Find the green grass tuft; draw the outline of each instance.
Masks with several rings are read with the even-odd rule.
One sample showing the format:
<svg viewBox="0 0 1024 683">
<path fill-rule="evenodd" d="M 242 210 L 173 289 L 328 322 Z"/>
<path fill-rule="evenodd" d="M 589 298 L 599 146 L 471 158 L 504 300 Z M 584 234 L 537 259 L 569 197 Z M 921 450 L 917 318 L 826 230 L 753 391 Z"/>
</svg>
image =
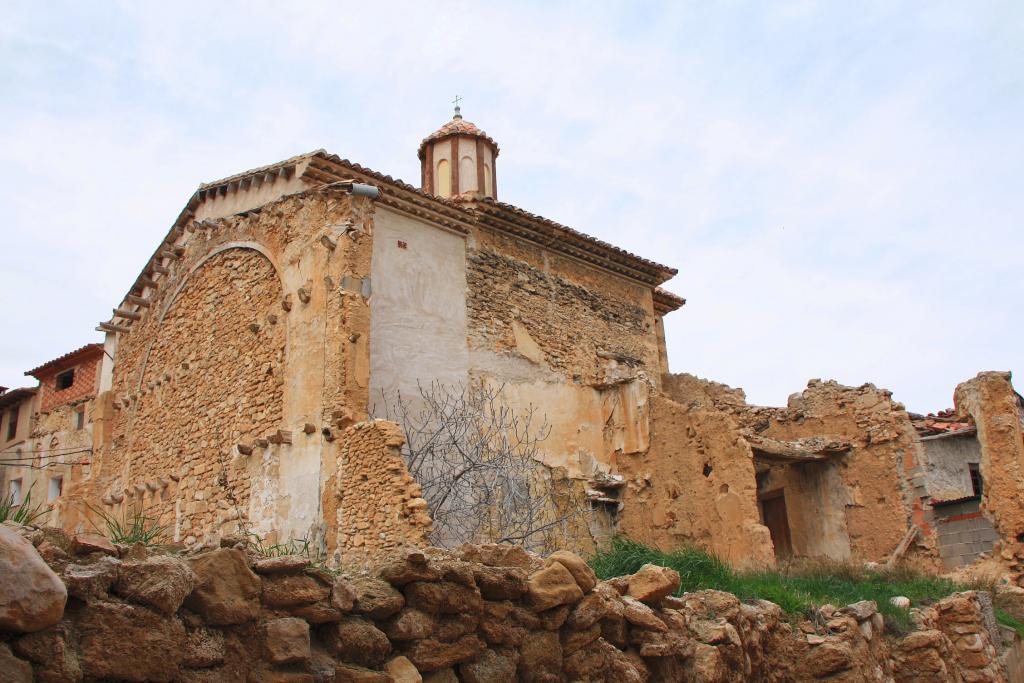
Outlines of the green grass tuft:
<svg viewBox="0 0 1024 683">
<path fill-rule="evenodd" d="M 20 504 L 16 504 L 13 494 L 0 500 L 0 523 L 9 520 L 24 525 L 28 525 L 45 516 L 52 510 L 52 506 L 45 506 L 41 503 L 33 505 L 31 496 L 32 490 L 31 485 Z"/>
<path fill-rule="evenodd" d="M 160 540 L 168 529 L 156 523 L 155 519 L 149 517 L 138 511 L 130 513 L 127 512 L 120 518 L 112 514 L 89 505 L 90 510 L 102 520 L 103 528 L 90 521 L 97 533 L 106 536 L 111 542 L 121 545 L 132 545 L 140 543 L 147 547 L 156 547 L 160 545 Z"/>
<path fill-rule="evenodd" d="M 632 574 L 648 563 L 672 568 L 679 572 L 681 579 L 679 593 L 710 589 L 732 593 L 742 600 L 764 599 L 775 603 L 794 616 L 805 615 L 826 603 L 839 607 L 863 600 L 874 600 L 886 621 L 887 629 L 896 633 L 906 633 L 913 629 L 909 610 L 891 605 L 890 598 L 897 596 L 907 596 L 915 606 L 929 604 L 958 591 L 971 589 L 941 578 L 925 575 L 903 568 L 870 571 L 850 563 L 823 561 L 809 561 L 774 570 L 752 571 L 736 571 L 711 554 L 690 546 L 669 552 L 657 550 L 631 540 L 614 538 L 608 551 L 597 554 L 589 563 L 601 579 Z M 1024 635 L 1024 625 L 1000 610 L 1000 622 L 1017 629 Z"/>
</svg>

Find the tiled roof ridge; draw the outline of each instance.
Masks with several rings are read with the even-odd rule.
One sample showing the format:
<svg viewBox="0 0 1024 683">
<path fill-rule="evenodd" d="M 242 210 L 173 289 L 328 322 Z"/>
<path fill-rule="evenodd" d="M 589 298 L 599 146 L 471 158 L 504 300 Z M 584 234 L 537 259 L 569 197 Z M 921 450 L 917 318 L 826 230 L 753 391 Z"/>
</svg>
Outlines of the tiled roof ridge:
<svg viewBox="0 0 1024 683">
<path fill-rule="evenodd" d="M 10 389 L 0 395 L 0 409 L 4 409 L 8 406 L 17 403 L 27 397 L 32 396 L 38 393 L 38 388 L 34 387 L 20 387 L 22 388 Z"/>
<path fill-rule="evenodd" d="M 494 157 L 499 156 L 500 148 L 496 141 L 474 124 L 461 118 L 461 116 L 451 120 L 423 139 L 417 150 L 418 157 L 422 160 L 424 156 L 424 149 L 431 142 L 444 139 L 451 136 L 462 135 L 480 138 L 494 147 Z"/>
<path fill-rule="evenodd" d="M 480 204 L 486 205 L 490 204 L 523 217 L 529 220 L 539 222 L 559 230 L 584 239 L 621 256 L 639 261 L 648 266 L 674 275 L 678 274 L 678 270 L 632 253 L 626 250 L 548 218 L 530 212 L 517 206 L 489 198 L 483 198 L 475 201 Z"/>
<path fill-rule="evenodd" d="M 103 344 L 94 342 L 85 345 L 46 362 L 35 368 L 24 373 L 27 376 L 37 376 L 38 374 L 55 366 L 68 361 L 79 356 L 84 355 L 91 351 L 97 351 L 102 352 L 103 348 Z"/>
<path fill-rule="evenodd" d="M 482 206 L 493 206 L 532 222 L 539 223 L 583 240 L 603 250 L 609 251 L 620 257 L 641 263 L 646 267 L 662 271 L 670 276 L 676 275 L 678 270 L 653 261 L 632 253 L 621 248 L 552 220 L 532 213 L 514 205 L 488 198 L 441 198 L 403 181 L 392 177 L 322 150 L 310 154 L 351 168 L 356 171 L 416 194 L 427 199 L 471 214 Z"/>
<path fill-rule="evenodd" d="M 202 183 L 197 187 L 197 192 L 203 190 L 237 181 L 252 175 L 274 171 L 287 166 L 295 164 L 315 156 L 319 156 L 328 155 L 325 149 L 321 148 L 309 152 L 293 156 L 287 159 L 270 164 L 246 170 L 217 180 Z"/>
<path fill-rule="evenodd" d="M 667 280 L 679 271 L 637 255 L 564 225 L 512 205 L 487 198 L 479 199 L 441 198 L 404 181 L 379 172 L 319 148 L 278 162 L 254 168 L 213 181 L 201 183 L 193 193 L 165 236 L 156 249 L 122 301 L 138 288 L 139 279 L 159 256 L 161 251 L 174 243 L 187 221 L 194 216 L 194 211 L 210 191 L 261 174 L 286 172 L 287 168 L 318 159 L 343 166 L 380 182 L 410 193 L 435 206 L 433 210 L 441 216 L 441 221 L 458 230 L 458 222 L 469 223 L 478 219 L 480 206 L 485 206 L 498 216 L 497 209 L 534 224 L 539 224 L 574 238 L 586 244 L 601 257 L 625 262 L 624 267 L 640 273 L 646 271 L 646 278 Z M 300 176 L 315 186 L 311 166 L 307 166 Z M 644 277 L 629 275 L 644 282 Z"/>
</svg>

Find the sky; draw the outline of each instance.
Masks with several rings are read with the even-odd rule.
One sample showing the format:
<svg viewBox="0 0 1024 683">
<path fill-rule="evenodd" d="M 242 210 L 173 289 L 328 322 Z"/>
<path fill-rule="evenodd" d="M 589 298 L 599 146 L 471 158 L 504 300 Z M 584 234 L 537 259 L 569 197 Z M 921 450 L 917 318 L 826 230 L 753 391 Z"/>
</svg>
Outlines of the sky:
<svg viewBox="0 0 1024 683">
<path fill-rule="evenodd" d="M 983 370 L 1024 370 L 1024 282 L 1019 267 L 1024 245 L 1024 2 L 567 2 L 463 3 L 215 2 L 38 3 L 0 0 L 0 306 L 0 386 L 32 384 L 23 372 L 90 341 L 102 340 L 94 326 L 111 314 L 198 184 L 319 148 L 417 185 L 419 141 L 451 118 L 453 97 L 461 96 L 463 114 L 499 142 L 499 198 L 680 270 L 666 286 L 689 301 L 666 319 L 670 368 L 742 387 L 753 404 L 782 405 L 812 377 L 883 386 L 912 410 L 927 412 L 951 406 L 954 386 Z"/>
</svg>

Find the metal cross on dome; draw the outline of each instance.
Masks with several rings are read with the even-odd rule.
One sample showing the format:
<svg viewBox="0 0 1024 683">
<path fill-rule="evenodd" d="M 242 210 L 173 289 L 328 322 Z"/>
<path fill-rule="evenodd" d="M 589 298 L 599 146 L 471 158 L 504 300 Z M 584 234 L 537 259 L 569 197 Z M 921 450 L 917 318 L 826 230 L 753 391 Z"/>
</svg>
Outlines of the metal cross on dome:
<svg viewBox="0 0 1024 683">
<path fill-rule="evenodd" d="M 461 117 L 460 104 L 462 100 L 461 96 L 456 95 L 454 100 L 452 101 L 455 106 L 454 109 L 455 117 Z"/>
</svg>

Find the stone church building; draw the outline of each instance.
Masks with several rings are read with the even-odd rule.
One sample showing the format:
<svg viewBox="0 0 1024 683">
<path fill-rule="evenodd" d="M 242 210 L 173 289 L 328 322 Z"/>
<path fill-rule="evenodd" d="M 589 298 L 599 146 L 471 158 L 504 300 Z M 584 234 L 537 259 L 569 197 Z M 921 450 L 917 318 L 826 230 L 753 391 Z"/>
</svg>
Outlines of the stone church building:
<svg viewBox="0 0 1024 683">
<path fill-rule="evenodd" d="M 207 543 L 244 525 L 264 539 L 316 538 L 334 558 L 365 556 L 427 539 L 433 521 L 400 453 L 402 429 L 382 417 L 380 396 L 413 396 L 424 383 L 498 385 L 512 408 L 537 410 L 551 426 L 537 459 L 587 495 L 596 520 L 579 540 L 585 549 L 618 532 L 667 549 L 694 542 L 740 565 L 766 565 L 781 557 L 820 556 L 883 561 L 897 553 L 938 562 L 937 535 L 928 525 L 927 454 L 906 410 L 882 390 L 814 381 L 784 409 L 747 406 L 741 391 L 667 371 L 663 317 L 685 305 L 684 299 L 661 288 L 677 271 L 499 200 L 498 144 L 459 113 L 421 143 L 419 188 L 320 150 L 199 186 L 101 330 L 106 334 L 91 422 L 93 457 L 66 485 L 60 524 L 83 525 L 88 503 L 114 515 L 143 509 L 184 545 Z M 996 472 L 1004 460 L 1024 472 L 1019 416 L 1013 454 L 977 449 L 980 477 Z M 1024 533 L 1024 518 L 992 513 L 994 530 L 1004 540 Z M 990 380 L 1003 412 L 1018 410 L 1008 378 Z M 988 409 L 965 400 L 966 421 Z M 1007 501 L 1019 487 L 985 489 Z M 1001 510 L 999 500 L 980 498 L 982 510 Z"/>
</svg>

